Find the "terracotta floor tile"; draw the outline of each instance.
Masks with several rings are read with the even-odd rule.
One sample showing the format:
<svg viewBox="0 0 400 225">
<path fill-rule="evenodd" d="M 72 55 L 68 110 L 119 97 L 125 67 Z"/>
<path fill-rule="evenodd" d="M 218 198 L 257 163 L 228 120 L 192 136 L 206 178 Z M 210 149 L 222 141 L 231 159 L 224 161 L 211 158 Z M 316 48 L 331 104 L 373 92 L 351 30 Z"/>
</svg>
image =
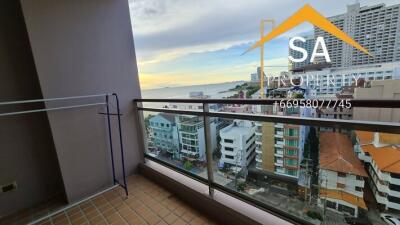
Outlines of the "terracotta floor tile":
<svg viewBox="0 0 400 225">
<path fill-rule="evenodd" d="M 195 225 L 206 224 L 217 224 L 207 218 L 199 212 L 192 208 L 163 188 L 141 176 L 136 175 L 128 177 L 129 195 L 126 199 L 124 190 L 121 187 L 104 193 L 78 205 L 68 209 L 61 213 L 40 222 L 36 225 L 180 225 L 191 224 Z M 17 222 L 24 218 L 28 220 L 34 216 L 45 215 L 47 212 L 46 207 L 40 206 L 30 210 L 23 212 L 14 218 L 7 218 L 11 225 L 15 219 L 15 225 L 22 224 Z"/>
<path fill-rule="evenodd" d="M 165 222 L 169 223 L 167 224 L 172 224 L 179 218 L 174 214 L 172 213 L 170 214 L 164 218 L 163 218 Z"/>
</svg>

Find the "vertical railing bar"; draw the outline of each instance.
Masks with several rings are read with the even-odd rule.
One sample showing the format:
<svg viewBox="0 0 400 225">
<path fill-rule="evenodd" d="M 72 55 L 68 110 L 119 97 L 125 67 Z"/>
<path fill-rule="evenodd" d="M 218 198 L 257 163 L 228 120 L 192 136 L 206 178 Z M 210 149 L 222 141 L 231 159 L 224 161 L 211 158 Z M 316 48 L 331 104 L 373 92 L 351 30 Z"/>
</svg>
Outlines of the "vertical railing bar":
<svg viewBox="0 0 400 225">
<path fill-rule="evenodd" d="M 113 147 L 112 136 L 112 131 L 110 117 L 109 100 L 109 95 L 106 95 L 106 106 L 107 116 L 108 132 L 110 148 L 111 159 L 112 167 L 113 183 L 115 186 L 116 182 L 115 170 L 114 159 Z"/>
<path fill-rule="evenodd" d="M 123 183 L 124 183 L 123 187 L 125 190 L 126 196 L 128 196 L 128 189 L 126 179 L 125 165 L 124 156 L 124 152 L 122 134 L 121 117 L 119 101 L 118 95 L 115 93 L 112 94 L 115 96 L 117 108 L 117 113 L 118 123 L 119 133 L 120 147 L 122 168 L 123 178 Z"/>
<path fill-rule="evenodd" d="M 142 103 L 140 102 L 135 102 L 135 104 L 133 104 L 134 110 L 133 108 L 136 117 L 136 121 L 138 125 L 137 128 L 138 129 L 137 132 L 138 145 L 141 150 L 139 150 L 140 154 L 140 159 L 143 164 L 145 161 L 145 152 L 148 148 L 147 143 L 147 139 L 146 128 L 144 122 L 144 120 L 143 111 L 138 110 L 139 107 L 142 107 Z"/>
<path fill-rule="evenodd" d="M 203 103 L 203 110 L 204 114 L 203 118 L 204 124 L 205 148 L 206 154 L 207 171 L 208 179 L 209 195 L 212 199 L 214 195 L 213 183 L 214 183 L 213 171 L 212 160 L 212 148 L 211 137 L 210 118 L 205 114 L 209 112 L 209 104 L 207 103 Z"/>
</svg>

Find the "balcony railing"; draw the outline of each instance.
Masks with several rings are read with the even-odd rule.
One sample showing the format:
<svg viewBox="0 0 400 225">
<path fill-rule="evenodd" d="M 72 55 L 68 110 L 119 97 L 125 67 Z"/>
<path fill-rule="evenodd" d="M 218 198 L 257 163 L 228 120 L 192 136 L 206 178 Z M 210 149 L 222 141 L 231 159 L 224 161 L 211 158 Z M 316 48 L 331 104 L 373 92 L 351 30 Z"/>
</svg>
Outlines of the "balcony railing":
<svg viewBox="0 0 400 225">
<path fill-rule="evenodd" d="M 309 141 L 313 141 L 310 135 L 312 129 L 318 133 L 323 132 L 331 132 L 322 128 L 334 128 L 341 131 L 340 135 L 349 139 L 350 146 L 354 146 L 352 136 L 356 130 L 385 133 L 400 133 L 400 124 L 391 122 L 367 121 L 318 118 L 274 115 L 209 111 L 209 104 L 234 104 L 271 105 L 282 100 L 268 99 L 247 100 L 225 99 L 135 99 L 134 105 L 139 115 L 138 119 L 142 132 L 140 136 L 143 141 L 144 155 L 145 159 L 158 163 L 208 186 L 211 199 L 215 189 L 296 224 L 319 224 L 316 214 L 323 215 L 323 220 L 339 224 L 345 223 L 344 216 L 350 213 L 340 211 L 339 202 L 347 199 L 339 199 L 339 195 L 328 195 L 319 193 L 320 187 L 328 178 L 320 176 L 318 171 L 325 168 L 321 165 L 323 159 L 318 157 L 319 146 L 310 147 Z M 277 161 L 273 159 L 263 162 L 268 157 L 274 157 L 275 150 L 274 133 L 266 134 L 267 138 L 255 137 L 262 147 L 257 150 L 263 157 L 255 156 L 250 164 L 238 157 L 232 157 L 225 161 L 218 142 L 224 141 L 217 138 L 218 132 L 210 125 L 214 118 L 218 118 L 222 121 L 243 120 L 255 121 L 258 126 L 263 126 L 263 122 L 276 124 L 271 128 L 276 129 L 304 126 L 307 134 L 306 136 L 299 135 L 302 144 L 299 148 L 304 155 L 298 155 L 298 166 L 282 167 L 283 161 L 277 166 Z M 196 160 L 183 157 L 185 151 L 178 149 L 179 153 L 174 155 L 166 154 L 161 151 L 158 155 L 147 153 L 147 127 L 144 116 L 153 113 L 168 113 L 174 115 L 187 115 L 201 119 L 204 127 L 202 136 L 199 131 L 199 156 Z M 383 108 L 400 108 L 400 101 L 390 100 L 350 100 L 351 106 L 356 107 Z M 202 104 L 203 111 L 183 110 L 149 107 L 143 107 L 143 104 L 153 103 L 173 103 Z M 357 217 L 365 203 L 353 202 L 355 211 L 352 216 Z M 326 204 L 334 201 L 338 204 L 337 211 L 327 210 Z M 302 159 L 307 161 L 304 167 L 300 168 L 300 163 Z M 354 154 L 353 159 L 358 157 L 351 147 L 349 154 Z M 259 177 L 269 180 L 268 182 L 260 181 Z M 342 168 L 329 168 L 337 172 Z M 308 190 L 304 192 L 305 184 L 308 184 Z M 338 190 L 329 190 L 329 193 L 336 193 Z M 349 197 L 351 201 L 351 194 L 346 193 Z M 369 188 L 367 182 L 364 188 Z M 363 160 L 358 158 L 361 165 Z M 269 140 L 268 135 L 273 135 Z M 319 134 L 313 138 L 319 138 Z M 235 139 L 234 144 L 238 143 Z"/>
</svg>

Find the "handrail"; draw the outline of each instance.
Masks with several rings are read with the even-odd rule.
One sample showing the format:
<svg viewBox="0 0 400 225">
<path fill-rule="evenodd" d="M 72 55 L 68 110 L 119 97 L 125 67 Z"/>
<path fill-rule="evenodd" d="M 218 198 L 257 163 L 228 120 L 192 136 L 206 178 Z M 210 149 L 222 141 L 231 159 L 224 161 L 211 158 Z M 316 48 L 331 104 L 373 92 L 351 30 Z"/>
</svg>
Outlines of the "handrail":
<svg viewBox="0 0 400 225">
<path fill-rule="evenodd" d="M 286 102 L 294 99 L 136 99 L 132 100 L 136 103 L 139 102 L 162 102 L 169 103 L 167 102 L 182 103 L 198 103 L 205 104 L 203 103 L 214 104 L 236 104 L 259 105 L 268 105 L 279 104 L 280 100 Z M 388 108 L 400 108 L 400 100 L 386 99 L 377 100 L 371 99 L 347 99 L 352 107 Z M 329 100 L 313 99 L 314 101 L 318 101 L 318 106 L 327 106 Z"/>
<path fill-rule="evenodd" d="M 375 132 L 400 133 L 400 123 L 386 122 L 369 121 L 353 120 L 335 119 L 321 118 L 301 117 L 270 115 L 257 114 L 241 113 L 219 112 L 208 112 L 188 110 L 169 109 L 161 108 L 139 107 L 136 109 L 143 111 L 161 112 L 165 113 L 178 114 L 200 116 L 217 117 L 248 120 L 264 122 L 269 122 L 291 124 L 322 127 L 355 129 Z"/>
<path fill-rule="evenodd" d="M 25 104 L 31 103 L 42 102 L 57 101 L 64 100 L 81 99 L 86 98 L 103 97 L 111 95 L 112 94 L 98 94 L 96 95 L 88 95 L 80 96 L 62 97 L 55 98 L 39 99 L 22 100 L 14 101 L 0 102 L 0 106 L 5 105 Z"/>
</svg>

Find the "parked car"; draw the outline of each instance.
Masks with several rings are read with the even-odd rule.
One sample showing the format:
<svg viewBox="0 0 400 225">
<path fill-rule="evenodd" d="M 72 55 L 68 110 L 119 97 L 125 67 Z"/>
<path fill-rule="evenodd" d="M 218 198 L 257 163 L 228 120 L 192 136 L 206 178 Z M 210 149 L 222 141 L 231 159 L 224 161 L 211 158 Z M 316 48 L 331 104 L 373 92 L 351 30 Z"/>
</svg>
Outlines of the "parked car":
<svg viewBox="0 0 400 225">
<path fill-rule="evenodd" d="M 400 219 L 396 217 L 389 214 L 381 213 L 383 214 L 380 214 L 381 219 L 385 222 L 390 225 L 400 225 Z"/>
<path fill-rule="evenodd" d="M 345 220 L 347 224 L 356 225 L 374 225 L 365 217 L 358 218 L 350 217 L 345 217 Z"/>
</svg>

